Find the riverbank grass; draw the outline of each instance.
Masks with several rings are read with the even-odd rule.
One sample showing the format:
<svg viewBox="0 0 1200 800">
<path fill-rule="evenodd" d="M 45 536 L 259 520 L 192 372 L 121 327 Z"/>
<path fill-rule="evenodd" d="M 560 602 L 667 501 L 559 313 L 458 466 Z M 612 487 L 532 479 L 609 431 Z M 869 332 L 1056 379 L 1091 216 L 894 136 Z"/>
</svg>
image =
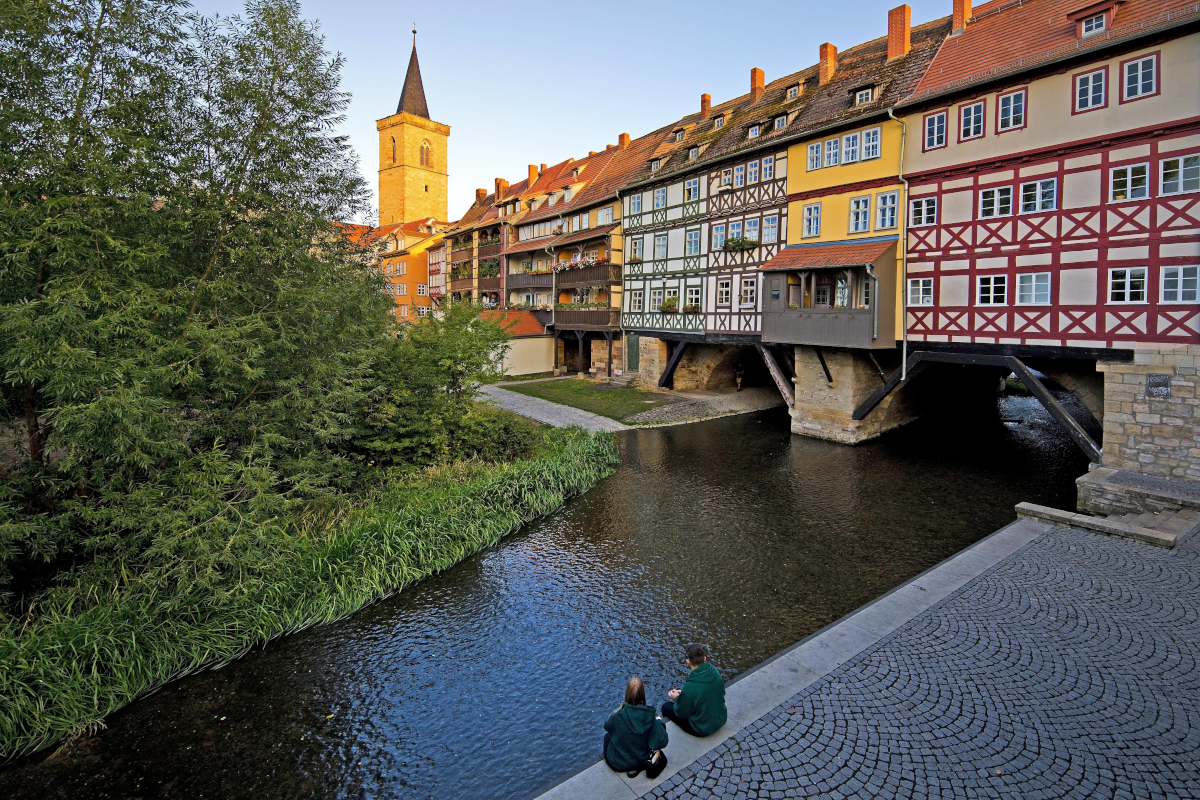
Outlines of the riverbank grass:
<svg viewBox="0 0 1200 800">
<path fill-rule="evenodd" d="M 30 753 L 90 729 L 110 713 L 175 678 L 230 661 L 277 636 L 338 619 L 496 543 L 531 520 L 551 513 L 610 473 L 617 456 L 611 435 L 572 429 L 542 429 L 532 457 L 505 463 L 463 462 L 412 473 L 341 514 L 320 509 L 295 521 L 283 535 L 260 535 L 251 543 L 235 543 L 244 551 L 235 570 L 200 581 L 145 579 L 154 569 L 125 566 L 107 582 L 112 590 L 102 593 L 69 585 L 58 589 L 24 619 L 5 618 L 0 633 L 0 759 Z"/>
<path fill-rule="evenodd" d="M 597 383 L 583 379 L 569 379 L 523 385 L 502 387 L 508 390 L 576 408 L 623 422 L 627 417 L 677 400 L 677 398 L 632 387 L 618 387 L 605 383 Z"/>
</svg>

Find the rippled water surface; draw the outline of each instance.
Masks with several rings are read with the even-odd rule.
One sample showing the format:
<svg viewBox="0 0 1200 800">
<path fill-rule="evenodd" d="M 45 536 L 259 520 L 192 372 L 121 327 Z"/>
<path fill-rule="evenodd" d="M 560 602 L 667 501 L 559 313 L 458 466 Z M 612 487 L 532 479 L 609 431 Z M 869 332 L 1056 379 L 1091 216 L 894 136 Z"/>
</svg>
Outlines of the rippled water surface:
<svg viewBox="0 0 1200 800">
<path fill-rule="evenodd" d="M 921 423 L 855 449 L 793 436 L 782 410 L 680 427 L 618 433 L 622 462 L 616 474 L 554 516 L 530 526 L 494 549 L 338 623 L 289 636 L 222 669 L 184 679 L 110 717 L 108 730 L 52 759 L 21 764 L 0 774 L 0 797 L 341 798 L 519 798 L 598 758 L 602 724 L 632 673 L 644 676 L 652 703 L 682 680 L 681 644 L 704 641 L 727 679 L 734 676 L 1013 520 L 1015 503 L 1026 500 L 1070 508 L 1086 461 L 1031 398 L 1002 399 L 999 416 L 972 428 Z"/>
</svg>

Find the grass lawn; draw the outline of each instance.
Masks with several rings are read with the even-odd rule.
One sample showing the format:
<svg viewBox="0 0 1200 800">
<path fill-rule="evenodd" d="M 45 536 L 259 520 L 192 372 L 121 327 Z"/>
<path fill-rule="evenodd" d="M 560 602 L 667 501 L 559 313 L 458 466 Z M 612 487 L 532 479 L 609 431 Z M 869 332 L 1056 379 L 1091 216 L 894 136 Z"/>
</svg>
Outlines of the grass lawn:
<svg viewBox="0 0 1200 800">
<path fill-rule="evenodd" d="M 671 397 L 630 387 L 614 388 L 609 385 L 580 379 L 566 379 L 525 385 L 503 387 L 508 390 L 577 408 L 617 420 L 622 420 L 631 415 L 674 401 Z"/>
<path fill-rule="evenodd" d="M 549 371 L 516 376 L 505 375 L 490 383 L 500 383 L 512 381 L 520 381 L 539 380 L 554 377 L 554 373 Z"/>
</svg>

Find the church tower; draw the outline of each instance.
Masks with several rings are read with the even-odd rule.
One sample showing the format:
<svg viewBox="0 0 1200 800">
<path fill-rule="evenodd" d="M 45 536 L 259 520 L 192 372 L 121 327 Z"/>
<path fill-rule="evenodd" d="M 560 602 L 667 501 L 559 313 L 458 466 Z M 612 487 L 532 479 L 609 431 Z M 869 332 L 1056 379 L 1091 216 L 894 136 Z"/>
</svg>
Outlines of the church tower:
<svg viewBox="0 0 1200 800">
<path fill-rule="evenodd" d="M 399 223 L 432 217 L 440 221 L 448 221 L 447 168 L 449 126 L 431 120 L 423 88 L 415 43 L 415 29 L 413 47 L 399 103 L 395 114 L 377 121 L 379 136 L 379 225 Z"/>
</svg>

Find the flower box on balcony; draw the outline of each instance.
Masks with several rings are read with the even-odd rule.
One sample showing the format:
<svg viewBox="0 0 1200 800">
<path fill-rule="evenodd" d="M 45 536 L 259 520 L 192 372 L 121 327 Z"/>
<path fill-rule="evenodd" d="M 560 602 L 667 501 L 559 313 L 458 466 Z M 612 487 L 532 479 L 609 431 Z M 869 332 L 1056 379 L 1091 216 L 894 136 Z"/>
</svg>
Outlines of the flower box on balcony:
<svg viewBox="0 0 1200 800">
<path fill-rule="evenodd" d="M 731 237 L 725 240 L 723 247 L 724 250 L 732 252 L 740 252 L 752 249 L 758 245 L 758 241 L 752 238 L 739 236 L 740 237 Z"/>
</svg>

